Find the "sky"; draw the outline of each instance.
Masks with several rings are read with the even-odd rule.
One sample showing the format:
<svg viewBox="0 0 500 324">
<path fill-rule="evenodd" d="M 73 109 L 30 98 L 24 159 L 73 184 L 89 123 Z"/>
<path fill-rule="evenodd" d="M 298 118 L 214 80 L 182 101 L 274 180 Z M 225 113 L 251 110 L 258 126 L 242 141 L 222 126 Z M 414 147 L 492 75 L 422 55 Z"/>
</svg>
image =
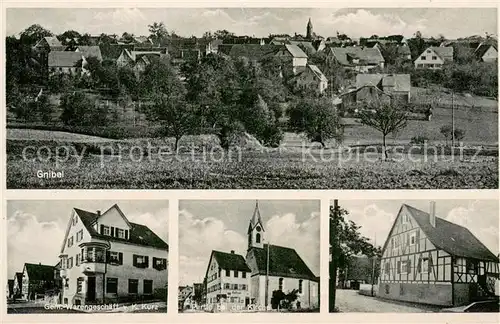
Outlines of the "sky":
<svg viewBox="0 0 500 324">
<path fill-rule="evenodd" d="M 306 9 L 294 8 L 155 8 L 43 8 L 7 8 L 6 35 L 16 35 L 35 22 L 57 34 L 71 29 L 83 33 L 87 32 L 93 35 L 104 33 L 121 35 L 125 31 L 138 35 L 149 35 L 147 26 L 155 22 L 164 22 L 168 31 L 173 31 L 182 36 L 200 36 L 206 31 L 225 29 L 240 35 L 263 37 L 271 34 L 305 34 L 307 20 L 311 18 L 315 32 L 325 37 L 335 36 L 337 31 L 354 38 L 368 37 L 374 34 L 380 35 L 399 34 L 410 37 L 418 30 L 425 37 L 444 35 L 449 38 L 463 37 L 473 35 L 497 34 L 497 14 L 495 8 L 375 8 L 357 8 L 342 9 L 320 8 Z"/>
<path fill-rule="evenodd" d="M 185 200 L 179 202 L 179 285 L 187 285 L 202 282 L 206 271 L 212 250 L 217 250 L 228 253 L 232 250 L 245 257 L 247 248 L 247 229 L 255 208 L 255 200 Z M 316 276 L 320 275 L 320 219 L 319 215 L 320 205 L 319 200 L 259 200 L 259 208 L 265 232 L 264 239 L 274 245 L 279 245 L 295 249 Z"/>
<path fill-rule="evenodd" d="M 54 265 L 59 261 L 58 257 L 69 219 L 73 207 L 94 212 L 98 210 L 104 212 L 116 203 L 130 222 L 146 225 L 168 244 L 168 200 L 130 200 L 126 201 L 86 200 L 65 201 L 51 200 L 40 201 L 32 200 L 24 201 L 7 201 L 7 256 L 8 278 L 12 279 L 15 273 L 23 270 L 24 263 L 40 263 L 50 265 Z"/>
<path fill-rule="evenodd" d="M 499 252 L 499 202 L 496 200 L 435 200 L 436 204 L 436 216 L 467 228 L 486 246 L 497 256 Z M 349 212 L 347 218 L 361 226 L 360 233 L 369 238 L 379 246 L 383 246 L 399 210 L 403 203 L 424 211 L 429 213 L 430 207 L 430 200 L 379 200 L 375 201 L 367 200 L 339 200 L 338 205 Z"/>
</svg>

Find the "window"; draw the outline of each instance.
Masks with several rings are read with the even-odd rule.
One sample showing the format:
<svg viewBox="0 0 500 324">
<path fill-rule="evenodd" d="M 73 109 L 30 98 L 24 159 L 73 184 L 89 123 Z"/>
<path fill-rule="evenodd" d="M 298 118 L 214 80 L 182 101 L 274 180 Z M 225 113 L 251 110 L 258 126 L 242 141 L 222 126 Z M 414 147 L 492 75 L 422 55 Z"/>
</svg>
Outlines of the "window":
<svg viewBox="0 0 500 324">
<path fill-rule="evenodd" d="M 419 272 L 422 273 L 428 273 L 429 267 L 429 258 L 424 258 L 420 259 L 420 265 Z"/>
<path fill-rule="evenodd" d="M 101 225 L 101 234 L 104 235 L 108 235 L 109 237 L 110 233 L 110 229 L 109 226 Z"/>
<path fill-rule="evenodd" d="M 279 285 L 278 290 L 282 291 L 283 289 L 283 278 L 279 278 Z"/>
<path fill-rule="evenodd" d="M 426 60 L 426 56 L 421 56 L 421 60 Z"/>
<path fill-rule="evenodd" d="M 72 220 L 72 225 L 75 226 L 78 222 L 78 217 L 76 216 L 74 216 Z"/>
<path fill-rule="evenodd" d="M 258 233 L 256 235 L 256 243 L 260 243 L 261 241 L 261 235 L 262 234 Z"/>
<path fill-rule="evenodd" d="M 472 273 L 477 273 L 478 267 L 478 266 L 477 262 L 469 259 L 468 260 L 467 258 L 466 263 L 467 272 Z"/>
<path fill-rule="evenodd" d="M 117 294 L 118 280 L 118 278 L 107 278 L 106 281 L 106 292 L 112 294 Z"/>
<path fill-rule="evenodd" d="M 238 271 L 236 270 L 234 270 L 234 277 L 237 278 L 238 278 Z"/>
<path fill-rule="evenodd" d="M 134 253 L 133 258 L 133 264 L 135 267 L 142 268 L 147 268 L 149 265 L 149 260 L 148 256 L 135 255 Z"/>
<path fill-rule="evenodd" d="M 300 293 L 302 293 L 302 288 L 303 280 L 299 280 L 299 284 L 298 291 Z"/>
<path fill-rule="evenodd" d="M 410 264 L 410 260 L 406 260 L 402 261 L 399 261 L 399 269 L 398 274 L 405 273 L 410 273 L 410 269 L 411 265 Z"/>
<path fill-rule="evenodd" d="M 224 285 L 224 289 L 230 289 L 230 284 L 229 283 L 225 283 Z"/>
<path fill-rule="evenodd" d="M 77 293 L 78 293 L 82 292 L 83 286 L 84 278 L 80 277 L 78 278 L 77 279 Z"/>
<path fill-rule="evenodd" d="M 242 278 L 246 278 L 246 273 L 244 270 L 242 273 Z"/>
<path fill-rule="evenodd" d="M 71 247 L 73 245 L 74 241 L 73 242 L 73 237 L 72 235 L 69 239 L 68 237 L 68 242 L 67 243 L 68 247 Z"/>
<path fill-rule="evenodd" d="M 226 275 L 226 277 L 230 277 L 230 270 L 226 269 L 225 271 Z"/>
<path fill-rule="evenodd" d="M 66 268 L 71 269 L 73 266 L 73 257 L 69 257 L 68 260 L 68 267 Z"/>
<path fill-rule="evenodd" d="M 143 283 L 143 294 L 152 294 L 153 292 L 153 280 L 144 280 Z"/>
<path fill-rule="evenodd" d="M 432 56 L 432 60 L 437 60 L 437 56 Z"/>
<path fill-rule="evenodd" d="M 138 292 L 138 280 L 136 279 L 129 279 L 128 282 L 128 293 L 131 294 L 137 294 Z"/>
<path fill-rule="evenodd" d="M 116 236 L 119 238 L 123 238 L 124 240 L 125 236 L 125 230 L 117 228 L 116 230 L 115 228 L 116 234 Z"/>
<path fill-rule="evenodd" d="M 78 242 L 82 240 L 83 240 L 83 229 L 79 231 L 78 231 L 76 235 L 76 241 Z"/>
<path fill-rule="evenodd" d="M 164 258 L 159 258 L 153 257 L 153 268 L 157 270 L 165 270 L 167 267 L 167 260 Z"/>
<path fill-rule="evenodd" d="M 75 262 L 76 266 L 79 266 L 81 259 L 80 253 L 78 253 L 77 255 L 76 253 Z"/>
<path fill-rule="evenodd" d="M 410 236 L 410 245 L 415 245 L 416 243 L 416 233 L 412 233 Z"/>
<path fill-rule="evenodd" d="M 107 254 L 107 263 L 117 265 L 122 265 L 123 263 L 123 254 L 122 252 L 108 251 Z"/>
<path fill-rule="evenodd" d="M 407 214 L 403 214 L 402 217 L 402 223 L 405 224 L 409 222 L 409 219 Z"/>
<path fill-rule="evenodd" d="M 385 272 L 388 276 L 390 273 L 390 264 L 391 263 L 387 262 L 385 264 Z"/>
</svg>

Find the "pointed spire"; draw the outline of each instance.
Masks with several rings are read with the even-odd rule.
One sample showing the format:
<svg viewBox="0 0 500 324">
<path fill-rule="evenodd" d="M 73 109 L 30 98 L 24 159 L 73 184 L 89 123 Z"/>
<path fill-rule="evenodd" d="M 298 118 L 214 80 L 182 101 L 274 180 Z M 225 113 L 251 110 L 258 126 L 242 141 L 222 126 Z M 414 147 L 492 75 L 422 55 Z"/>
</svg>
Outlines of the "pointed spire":
<svg viewBox="0 0 500 324">
<path fill-rule="evenodd" d="M 259 222 L 261 225 L 261 227 L 263 227 L 259 208 L 258 200 L 256 200 L 254 212 L 250 223 L 250 229 L 253 229 Z"/>
</svg>

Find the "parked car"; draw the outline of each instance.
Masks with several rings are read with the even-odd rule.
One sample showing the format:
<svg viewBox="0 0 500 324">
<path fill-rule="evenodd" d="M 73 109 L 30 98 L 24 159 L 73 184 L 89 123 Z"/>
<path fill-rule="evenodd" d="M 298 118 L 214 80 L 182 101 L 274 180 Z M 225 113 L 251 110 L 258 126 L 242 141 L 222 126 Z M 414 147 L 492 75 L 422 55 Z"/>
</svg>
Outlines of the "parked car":
<svg viewBox="0 0 500 324">
<path fill-rule="evenodd" d="M 500 308 L 499 300 L 489 300 L 485 301 L 482 301 L 474 302 L 468 305 L 464 306 L 449 308 L 442 309 L 441 312 L 450 312 L 454 313 L 467 312 L 499 312 Z"/>
</svg>

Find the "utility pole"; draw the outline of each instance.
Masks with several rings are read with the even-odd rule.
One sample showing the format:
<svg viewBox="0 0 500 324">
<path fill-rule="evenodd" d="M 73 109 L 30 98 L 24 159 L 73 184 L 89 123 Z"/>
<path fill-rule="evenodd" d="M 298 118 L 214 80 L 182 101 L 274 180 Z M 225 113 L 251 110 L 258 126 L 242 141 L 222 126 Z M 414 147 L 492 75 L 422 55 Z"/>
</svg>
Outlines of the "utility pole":
<svg viewBox="0 0 500 324">
<path fill-rule="evenodd" d="M 375 276 L 375 269 L 376 257 L 377 259 L 376 253 L 372 258 L 372 272 L 371 289 L 371 294 L 372 298 L 374 296 L 374 292 Z M 376 248 L 376 235 L 375 233 L 374 247 Z"/>
<path fill-rule="evenodd" d="M 329 272 L 330 276 L 329 281 L 329 312 L 334 312 L 335 310 L 336 289 L 337 271 L 337 261 L 338 247 L 337 227 L 339 208 L 337 198 L 334 201 L 334 206 L 333 215 L 329 218 L 330 224 L 330 241 L 332 260 L 331 258 Z"/>
<path fill-rule="evenodd" d="M 452 89 L 451 95 L 452 111 L 452 148 L 456 147 L 455 146 L 455 127 L 454 110 L 454 93 Z"/>
</svg>

